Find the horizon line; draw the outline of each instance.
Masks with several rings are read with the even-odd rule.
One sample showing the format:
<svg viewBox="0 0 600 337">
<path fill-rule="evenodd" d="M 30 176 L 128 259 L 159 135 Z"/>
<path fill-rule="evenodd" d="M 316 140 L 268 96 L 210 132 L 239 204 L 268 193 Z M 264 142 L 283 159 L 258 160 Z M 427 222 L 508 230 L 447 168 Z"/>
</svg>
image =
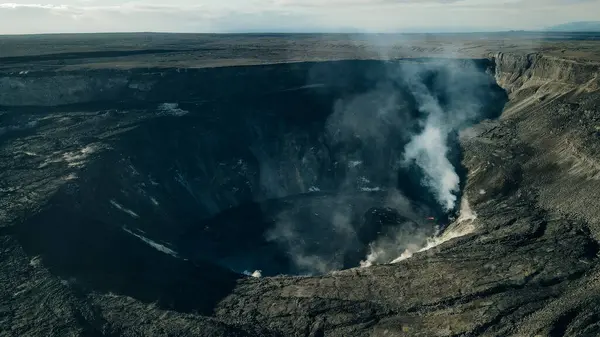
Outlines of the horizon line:
<svg viewBox="0 0 600 337">
<path fill-rule="evenodd" d="M 0 33 L 0 36 L 32 36 L 55 35 L 98 35 L 121 34 L 159 34 L 182 35 L 263 35 L 267 34 L 276 35 L 321 35 L 325 34 L 336 35 L 346 35 L 350 34 L 355 35 L 417 35 L 436 34 L 440 35 L 459 34 L 488 34 L 511 33 L 541 33 L 564 34 L 583 34 L 600 33 L 600 31 L 566 31 L 544 30 L 521 30 L 513 29 L 515 30 L 465 31 L 433 31 L 411 32 L 367 32 L 345 31 L 297 31 L 271 31 L 267 30 L 263 31 L 244 31 L 214 32 L 184 32 L 162 31 L 117 31 L 113 32 L 109 31 L 89 32 L 58 32 L 36 33 Z"/>
</svg>

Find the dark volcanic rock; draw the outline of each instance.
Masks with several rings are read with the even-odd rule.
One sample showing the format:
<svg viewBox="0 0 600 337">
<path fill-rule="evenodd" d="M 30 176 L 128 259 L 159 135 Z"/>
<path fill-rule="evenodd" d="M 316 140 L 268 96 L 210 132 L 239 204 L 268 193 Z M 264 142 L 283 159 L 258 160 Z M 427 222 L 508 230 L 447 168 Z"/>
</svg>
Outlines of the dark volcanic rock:
<svg viewBox="0 0 600 337">
<path fill-rule="evenodd" d="M 499 120 L 487 120 L 454 137 L 453 164 L 464 166 L 461 214 L 448 218 L 435 200 L 435 194 L 422 187 L 423 172 L 398 163 L 412 131 L 419 130 L 420 113 L 409 85 L 388 76 L 399 64 L 359 61 L 203 69 L 9 74 L 0 80 L 0 336 L 592 336 L 600 333 L 597 107 L 600 102 L 597 64 L 561 60 L 542 55 L 495 55 L 472 66 L 494 78 L 511 96 Z M 404 252 L 415 253 L 399 263 L 356 268 L 377 239 L 398 242 L 398 256 Z M 472 123 L 498 116 L 507 98 L 491 77 L 474 88 L 485 113 Z M 437 63 L 422 73 L 422 82 L 437 93 L 436 99 L 451 106 L 453 100 L 437 87 L 448 73 Z M 336 114 L 336 108 L 351 112 L 350 116 L 372 116 L 372 111 L 402 111 L 409 114 L 390 114 L 386 118 L 346 118 Z M 265 275 L 313 274 L 312 276 L 249 277 L 242 274 L 260 268 Z M 392 93 L 401 99 L 391 102 L 382 99 Z M 399 237 L 417 238 L 412 241 L 393 241 Z M 427 241 L 441 226 L 444 232 Z M 452 66 L 470 67 L 458 60 Z"/>
</svg>

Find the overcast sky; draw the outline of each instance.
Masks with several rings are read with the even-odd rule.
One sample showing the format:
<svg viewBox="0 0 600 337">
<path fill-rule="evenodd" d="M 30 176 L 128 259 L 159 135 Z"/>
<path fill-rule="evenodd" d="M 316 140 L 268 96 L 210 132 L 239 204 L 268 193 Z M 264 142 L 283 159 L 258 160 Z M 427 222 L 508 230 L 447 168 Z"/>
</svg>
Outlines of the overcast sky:
<svg viewBox="0 0 600 337">
<path fill-rule="evenodd" d="M 44 2 L 14 0 L 10 3 L 0 3 L 0 34 L 71 32 L 119 32 L 142 31 L 181 32 L 303 31 L 401 32 L 406 31 L 454 31 L 475 30 L 482 31 L 516 29 L 538 29 L 557 24 L 573 21 L 600 21 L 600 0 L 194 0 L 150 0 L 134 1 L 112 0 L 48 0 Z"/>
</svg>

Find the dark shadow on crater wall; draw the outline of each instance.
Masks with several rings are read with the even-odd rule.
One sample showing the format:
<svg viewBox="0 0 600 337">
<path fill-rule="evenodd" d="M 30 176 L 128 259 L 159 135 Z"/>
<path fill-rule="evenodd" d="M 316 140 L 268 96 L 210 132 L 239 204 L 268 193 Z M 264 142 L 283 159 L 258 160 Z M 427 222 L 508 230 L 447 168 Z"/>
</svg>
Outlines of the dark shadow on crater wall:
<svg viewBox="0 0 600 337">
<path fill-rule="evenodd" d="M 485 120 L 493 120 L 500 117 L 508 101 L 508 94 L 500 86 L 495 83 L 490 83 L 490 90 L 486 92 L 488 96 L 486 100 L 488 103 L 482 111 L 482 115 L 472 123 L 473 125 L 481 122 Z M 458 201 L 457 205 L 460 205 L 467 180 L 468 175 L 468 171 L 463 164 L 464 152 L 460 145 L 459 136 L 459 132 L 451 134 L 450 147 L 450 151 L 448 156 L 453 164 L 460 178 L 460 188 L 458 194 L 457 192 Z M 454 212 L 454 216 L 458 216 L 459 206 Z"/>
<path fill-rule="evenodd" d="M 155 303 L 163 308 L 184 312 L 197 312 L 204 315 L 212 315 L 214 306 L 224 297 L 229 294 L 241 276 L 210 263 L 200 261 L 192 262 L 161 252 L 139 238 L 125 231 L 118 219 L 102 218 L 96 211 L 84 208 L 96 202 L 95 193 L 101 194 L 105 182 L 100 172 L 106 168 L 101 165 L 91 169 L 97 174 L 89 176 L 96 180 L 77 191 L 69 190 L 69 186 L 64 187 L 49 201 L 46 208 L 18 226 L 17 236 L 28 256 L 39 256 L 43 264 L 54 274 L 77 288 L 88 292 L 113 293 L 132 297 L 147 303 Z"/>
<path fill-rule="evenodd" d="M 440 224 L 446 224 L 452 214 L 444 211 L 427 188 L 422 185 L 423 171 L 415 166 L 397 166 L 405 146 L 412 136 L 422 130 L 421 122 L 426 112 L 419 110 L 413 94 L 403 81 L 393 77 L 401 63 L 392 62 L 345 61 L 316 64 L 309 74 L 309 84 L 314 84 L 291 96 L 291 92 L 265 94 L 260 96 L 260 103 L 248 102 L 246 107 L 257 106 L 260 113 L 275 114 L 279 111 L 294 112 L 279 116 L 288 130 L 293 126 L 305 125 L 291 131 L 313 139 L 304 144 L 307 150 L 312 144 L 325 150 L 319 160 L 319 179 L 314 181 L 320 190 L 335 194 L 353 194 L 363 188 L 397 189 L 422 210 L 428 209 L 422 216 L 434 216 Z M 355 233 L 346 238 L 328 233 L 327 225 L 317 218 L 324 216 L 320 211 L 316 217 L 289 219 L 289 210 L 274 211 L 273 204 L 280 201 L 270 201 L 268 205 L 252 203 L 244 204 L 192 227 L 185 235 L 182 244 L 191 255 L 216 257 L 203 248 L 194 248 L 221 242 L 215 250 L 228 257 L 220 260 L 223 265 L 242 271 L 244 263 L 249 268 L 260 268 L 268 275 L 283 273 L 298 273 L 291 260 L 299 246 L 303 252 L 302 260 L 332 263 L 334 269 L 356 266 L 361 259 L 356 257 L 364 253 L 369 242 L 358 240 Z M 483 75 L 472 85 L 473 104 L 480 104 L 476 113 L 462 121 L 461 127 L 499 116 L 507 99 L 506 93 L 496 84 L 491 76 Z M 452 67 L 471 67 L 484 74 L 491 65 L 488 61 L 459 61 L 443 61 L 419 73 L 420 79 L 444 108 L 453 103 L 451 94 L 443 90 L 446 62 L 450 62 Z M 310 231 L 320 231 L 322 236 L 332 241 L 348 241 L 348 246 L 336 251 L 313 247 L 308 243 L 299 244 L 295 241 L 309 240 L 300 233 Z M 449 133 L 449 159 L 459 175 L 461 192 L 467 173 L 461 165 L 462 155 L 458 143 L 458 129 Z M 198 228 L 209 227 L 215 236 L 220 221 L 229 223 L 227 227 L 229 240 L 207 240 Z M 264 146 L 269 155 L 279 161 L 289 160 L 285 154 L 277 153 L 277 143 L 289 136 L 285 134 L 271 138 L 270 143 Z M 278 248 L 263 238 L 280 229 L 282 222 L 285 228 L 281 234 L 283 245 Z M 237 226 L 244 226 L 243 233 L 247 233 L 247 227 L 260 228 L 262 232 L 236 239 L 232 231 Z M 364 230 L 359 216 L 368 217 L 366 213 L 348 219 L 347 230 L 353 232 Z M 397 97 L 390 108 L 381 102 L 389 97 Z M 387 109 L 387 115 L 382 118 L 376 117 L 378 109 Z M 307 105 L 315 108 L 314 102 L 318 102 L 319 110 L 306 109 Z M 368 187 L 359 185 L 362 179 L 372 184 Z M 355 169 L 349 169 L 350 163 L 362 163 Z M 366 204 L 370 207 L 382 206 L 383 200 L 378 200 L 379 204 Z M 284 222 L 276 217 L 282 214 L 288 216 Z M 302 197 L 307 200 L 317 196 L 308 194 Z M 247 259 L 235 260 L 239 255 L 247 255 Z M 289 197 L 291 190 L 278 197 Z M 335 207 L 331 207 L 328 215 L 333 214 Z M 289 221 L 302 223 L 289 226 Z M 421 67 L 419 59 L 413 66 Z M 304 116 L 301 121 L 297 120 L 298 115 Z M 457 193 L 458 204 L 462 195 Z"/>
<path fill-rule="evenodd" d="M 306 272 L 293 265 L 293 250 L 299 247 L 309 256 L 316 256 L 337 268 L 354 267 L 366 252 L 368 243 L 387 228 L 407 222 L 427 226 L 422 220 L 427 215 L 445 216 L 429 190 L 421 186 L 422 172 L 415 168 L 398 165 L 411 133 L 420 131 L 415 99 L 402 83 L 389 76 L 393 62 L 361 61 L 330 62 L 178 71 L 167 70 L 159 74 L 133 73 L 140 80 L 147 76 L 158 82 L 144 98 L 125 90 L 118 102 L 103 101 L 85 106 L 63 107 L 67 109 L 112 109 L 123 111 L 135 109 L 154 115 L 158 103 L 175 102 L 189 114 L 180 117 L 164 116 L 139 122 L 134 129 L 109 139 L 112 150 L 99 157 L 54 196 L 46 208 L 20 226 L 19 237 L 30 256 L 40 255 L 44 264 L 60 277 L 95 291 L 120 293 L 177 310 L 209 313 L 216 302 L 229 293 L 240 276 L 222 267 L 240 272 L 258 265 L 269 275 Z M 506 95 L 490 82 L 489 87 L 482 87 L 485 114 L 479 118 L 492 118 L 501 112 Z M 387 191 L 400 190 L 409 200 L 415 215 L 393 209 L 386 211 Z M 194 262 L 189 262 L 160 252 L 122 228 L 168 246 Z M 284 215 L 294 220 L 289 233 L 300 236 L 282 241 L 272 238 L 285 232 L 278 225 Z M 450 145 L 454 167 L 460 168 L 459 143 L 453 138 Z M 133 218 L 110 205 L 112 200 L 135 210 L 138 218 Z M 348 225 L 338 229 L 328 225 L 340 216 L 348 216 L 341 222 Z M 370 118 L 379 109 L 387 111 L 385 118 Z M 483 72 L 489 64 L 475 60 L 476 67 Z M 291 246 L 304 239 L 311 241 L 304 245 Z M 395 95 L 396 100 L 386 101 L 387 94 Z M 69 184 L 77 185 L 74 193 Z"/>
<path fill-rule="evenodd" d="M 249 203 L 227 210 L 212 218 L 202 222 L 186 233 L 178 243 L 182 253 L 194 260 L 208 260 L 241 273 L 260 270 L 263 276 L 272 276 L 282 274 L 304 275 L 355 267 L 364 259 L 368 252 L 368 244 L 374 241 L 389 227 L 399 227 L 410 223 L 417 227 L 420 220 L 402 210 L 385 207 L 388 194 L 383 192 L 358 192 L 353 194 L 313 193 L 298 195 L 286 198 L 268 200 L 261 203 Z M 416 209 L 426 206 L 415 203 L 411 208 Z"/>
</svg>

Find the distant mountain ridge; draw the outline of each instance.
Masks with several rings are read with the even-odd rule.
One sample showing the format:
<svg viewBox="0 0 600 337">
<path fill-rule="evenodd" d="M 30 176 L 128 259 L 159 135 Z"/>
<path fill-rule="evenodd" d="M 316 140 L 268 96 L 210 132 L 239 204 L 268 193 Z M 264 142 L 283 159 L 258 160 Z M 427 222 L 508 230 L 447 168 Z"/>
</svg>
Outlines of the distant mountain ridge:
<svg viewBox="0 0 600 337">
<path fill-rule="evenodd" d="M 580 22 L 572 22 L 549 27 L 545 30 L 550 31 L 573 32 L 600 32 L 600 21 L 584 21 Z"/>
</svg>

